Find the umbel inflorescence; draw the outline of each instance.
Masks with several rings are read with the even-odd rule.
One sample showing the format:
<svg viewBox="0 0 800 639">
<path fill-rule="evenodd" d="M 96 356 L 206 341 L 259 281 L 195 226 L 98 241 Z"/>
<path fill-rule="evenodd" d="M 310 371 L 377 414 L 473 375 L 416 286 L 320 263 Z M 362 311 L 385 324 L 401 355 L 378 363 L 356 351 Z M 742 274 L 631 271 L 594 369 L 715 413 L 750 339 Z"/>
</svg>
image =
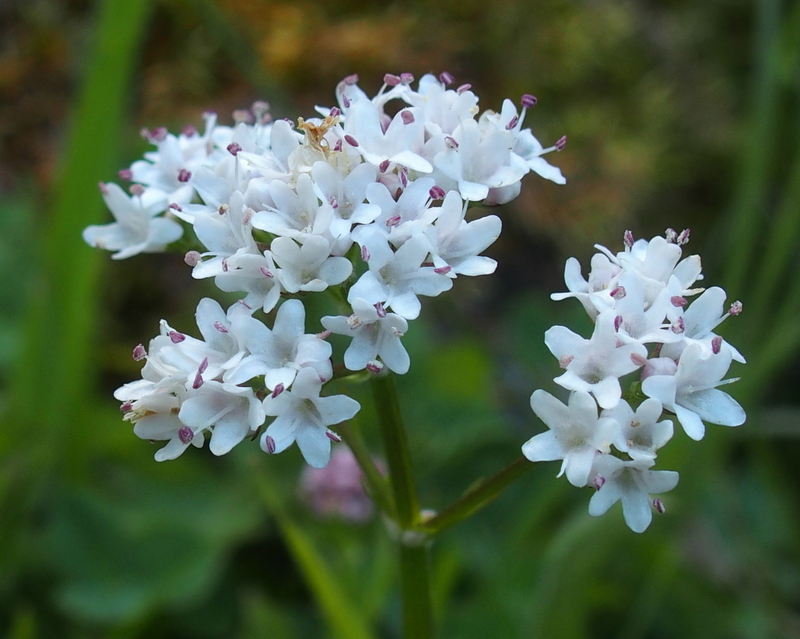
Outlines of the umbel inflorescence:
<svg viewBox="0 0 800 639">
<path fill-rule="evenodd" d="M 507 99 L 499 112 L 478 110 L 478 99 L 467 84 L 454 89 L 450 74 L 422 77 L 415 91 L 411 74 L 386 75 L 379 93 L 370 99 L 359 87 L 355 75 L 344 79 L 336 89 L 338 107 L 318 109 L 320 118 L 274 121 L 263 102 L 240 114 L 234 127 L 218 126 L 214 114 L 206 114 L 203 135 L 189 126 L 177 137 L 160 128 L 144 134 L 157 148 L 120 174 L 133 182 L 129 195 L 114 183 L 100 186 L 115 223 L 86 228 L 83 239 L 91 245 L 113 251 L 116 259 L 163 250 L 181 237 L 188 224 L 203 247 L 185 254 L 194 278 L 212 278 L 220 290 L 240 293 L 241 299 L 226 310 L 208 297 L 197 304 L 196 319 L 201 338 L 192 337 L 162 321 L 158 337 L 134 349 L 134 359 L 145 361 L 141 380 L 124 385 L 114 393 L 139 438 L 168 442 L 155 454 L 157 460 L 175 459 L 190 445 L 201 447 L 207 439 L 212 453 L 222 455 L 269 422 L 260 439 L 262 450 L 277 454 L 296 442 L 309 465 L 325 467 L 337 435 L 329 427 L 355 416 L 360 404 L 345 395 L 324 396 L 320 392 L 333 375 L 328 334 L 339 333 L 353 338 L 342 359 L 348 370 L 407 372 L 410 362 L 401 339 L 420 312 L 420 296 L 435 296 L 453 287 L 454 278 L 492 273 L 497 263 L 481 254 L 498 237 L 502 224 L 495 214 L 465 221 L 469 203 L 499 204 L 517 197 L 521 178 L 531 170 L 560 184 L 566 181 L 541 155 L 564 146 L 565 138 L 546 150 L 523 124 L 527 110 L 537 102 L 533 96 L 523 95 L 519 107 Z M 305 296 L 328 290 L 343 303 L 343 315 L 323 317 L 319 327 L 306 322 Z M 274 319 L 270 327 L 261 320 L 268 312 Z"/>
<path fill-rule="evenodd" d="M 482 254 L 498 237 L 502 223 L 496 215 L 466 216 L 470 204 L 499 205 L 518 196 L 522 177 L 531 171 L 561 185 L 566 179 L 542 156 L 565 147 L 566 137 L 545 149 L 522 123 L 536 99 L 526 93 L 517 105 L 506 99 L 500 111 L 482 111 L 469 84 L 456 87 L 449 73 L 422 76 L 415 90 L 411 74 L 387 75 L 376 96 L 369 98 L 352 75 L 336 86 L 337 107 L 318 109 L 318 118 L 274 121 L 265 102 L 235 114 L 236 126 L 218 126 L 215 114 L 206 114 L 203 134 L 189 126 L 176 136 L 161 128 L 143 133 L 157 148 L 119 174 L 133 183 L 128 194 L 116 184 L 101 184 L 101 192 L 116 222 L 84 230 L 85 242 L 114 252 L 116 260 L 167 249 L 190 226 L 200 245 L 184 255 L 195 279 L 212 278 L 218 289 L 241 297 L 227 310 L 208 297 L 196 305 L 197 339 L 162 322 L 159 336 L 133 350 L 133 359 L 145 361 L 141 378 L 114 392 L 139 438 L 167 443 L 154 454 L 157 461 L 178 458 L 191 444 L 221 456 L 248 437 L 259 435 L 262 450 L 276 454 L 296 443 L 309 465 L 324 468 L 339 437 L 330 427 L 353 417 L 361 407 L 353 398 L 323 392 L 333 376 L 331 333 L 352 338 L 346 350 L 335 357 L 346 369 L 372 375 L 405 374 L 411 364 L 401 339 L 421 310 L 420 298 L 451 290 L 456 277 L 492 274 L 497 263 Z M 652 470 L 657 450 L 671 438 L 673 426 L 661 413 L 673 413 L 691 438 L 701 439 L 705 421 L 733 426 L 744 422 L 744 411 L 719 388 L 732 360 L 745 361 L 735 349 L 712 332 L 722 319 L 741 310 L 739 302 L 723 313 L 725 294 L 720 288 L 693 288 L 701 277 L 699 256 L 680 259 L 688 234 L 668 231 L 667 237 L 635 241 L 626 233 L 624 251 L 615 255 L 600 246 L 587 281 L 575 259 L 568 260 L 565 275 L 569 291 L 553 298 L 577 297 L 596 325 L 588 340 L 559 325 L 546 332 L 545 341 L 565 372 L 554 381 L 571 392 L 567 406 L 542 389 L 533 393 L 530 406 L 550 429 L 523 444 L 523 454 L 532 461 L 563 460 L 561 471 L 573 485 L 596 487 L 589 511 L 597 516 L 621 499 L 626 523 L 635 531 L 644 530 L 664 503 L 649 496 L 674 488 L 678 473 Z M 304 303 L 309 294 L 325 292 L 340 304 L 342 314 L 309 321 Z M 620 379 L 636 377 L 624 392 Z"/>
<path fill-rule="evenodd" d="M 724 378 L 733 360 L 744 363 L 742 355 L 713 331 L 725 318 L 741 313 L 742 305 L 737 301 L 724 310 L 726 294 L 720 287 L 696 288 L 696 282 L 702 278 L 699 255 L 682 258 L 682 247 L 689 239 L 688 229 L 679 234 L 669 229 L 665 237 L 634 241 L 630 231 L 624 237 L 625 250 L 615 255 L 601 245 L 592 259 L 588 281 L 582 277 L 579 262 L 571 257 L 564 268 L 568 293 L 553 294 L 553 300 L 577 298 L 595 324 L 592 336 L 587 340 L 564 326 L 554 326 L 545 333 L 545 343 L 564 371 L 554 382 L 571 391 L 567 406 L 544 390 L 534 391 L 530 407 L 550 429 L 523 444 L 523 454 L 532 461 L 563 460 L 561 471 L 574 486 L 593 486 L 596 490 L 588 506 L 591 515 L 602 515 L 616 502 L 621 500 L 625 521 L 632 530 L 642 532 L 651 522 L 653 508 L 663 513 L 663 501 L 649 497 L 672 490 L 678 482 L 678 472 L 652 470 L 658 450 L 673 437 L 673 421 L 661 418 L 665 411 L 674 415 L 688 436 L 697 441 L 705 435 L 704 422 L 737 427 L 745 421 L 745 412 L 732 397 L 717 387 L 736 380 Z M 624 394 L 620 379 L 627 377 L 632 382 Z M 688 298 L 698 295 L 690 305 Z"/>
</svg>

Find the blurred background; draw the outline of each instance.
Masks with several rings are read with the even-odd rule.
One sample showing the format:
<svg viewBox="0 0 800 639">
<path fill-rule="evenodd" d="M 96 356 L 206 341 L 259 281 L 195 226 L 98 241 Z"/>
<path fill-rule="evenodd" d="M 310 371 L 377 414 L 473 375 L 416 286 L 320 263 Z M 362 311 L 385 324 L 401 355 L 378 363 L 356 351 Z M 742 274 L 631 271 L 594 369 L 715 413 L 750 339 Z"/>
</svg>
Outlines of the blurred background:
<svg viewBox="0 0 800 639">
<path fill-rule="evenodd" d="M 698 444 L 678 432 L 659 457 L 657 468 L 677 470 L 682 479 L 645 535 L 626 529 L 618 506 L 597 520 L 586 513 L 590 493 L 556 479 L 557 464 L 541 464 L 476 517 L 439 537 L 432 550 L 434 600 L 442 637 L 800 638 L 800 359 L 800 99 L 800 3 L 776 0 L 449 1 L 63 0 L 1 0 L 0 10 L 0 637 L 191 638 L 400 637 L 395 554 L 380 517 L 356 522 L 324 515 L 301 487 L 302 460 L 295 449 L 270 459 L 244 444 L 223 459 L 195 449 L 172 463 L 155 464 L 152 446 L 134 437 L 110 393 L 140 374 L 130 349 L 156 334 L 159 319 L 193 333 L 196 301 L 212 289 L 192 279 L 180 255 L 140 256 L 119 263 L 87 247 L 79 237 L 82 227 L 111 220 L 96 189 L 148 150 L 140 128 L 201 126 L 201 112 L 213 109 L 227 125 L 232 111 L 266 98 L 276 117 L 312 116 L 314 104 L 331 105 L 337 80 L 356 72 L 368 94 L 378 89 L 385 72 L 449 72 L 480 95 L 482 108 L 499 108 L 503 98 L 532 92 L 540 100 L 525 122 L 546 147 L 568 134 L 567 149 L 547 158 L 568 177 L 566 187 L 528 176 L 517 201 L 498 209 L 505 232 L 489 253 L 501 263 L 493 278 L 459 279 L 452 294 L 430 301 L 406 338 L 413 368 L 399 383 L 423 506 L 441 510 L 480 476 L 490 475 L 518 456 L 520 443 L 544 429 L 527 404 L 535 387 L 556 393 L 557 364 L 543 345 L 543 331 L 557 323 L 589 335 L 578 303 L 549 301 L 549 292 L 563 290 L 563 260 L 576 255 L 587 269 L 594 242 L 620 251 L 625 228 L 642 238 L 690 226 L 693 238 L 685 250 L 702 255 L 706 280 L 744 303 L 744 313 L 719 329 L 749 360 L 730 372 L 743 380 L 726 389 L 748 409 L 749 421 L 737 430 L 711 426 Z M 348 388 L 365 405 L 357 424 L 379 458 L 369 392 Z"/>
</svg>

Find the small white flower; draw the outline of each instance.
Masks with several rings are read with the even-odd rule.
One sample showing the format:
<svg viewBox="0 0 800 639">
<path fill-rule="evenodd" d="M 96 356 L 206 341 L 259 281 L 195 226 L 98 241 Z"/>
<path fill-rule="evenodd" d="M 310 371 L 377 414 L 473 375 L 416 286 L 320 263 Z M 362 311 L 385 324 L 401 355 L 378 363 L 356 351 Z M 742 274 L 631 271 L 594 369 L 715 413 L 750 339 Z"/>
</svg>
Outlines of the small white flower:
<svg viewBox="0 0 800 639">
<path fill-rule="evenodd" d="M 693 342 L 688 345 L 682 353 L 674 376 L 664 375 L 653 375 L 646 378 L 641 385 L 643 393 L 659 400 L 665 408 L 675 414 L 689 437 L 695 440 L 702 439 L 706 430 L 703 421 L 728 426 L 738 426 L 744 423 L 746 416 L 741 406 L 728 394 L 715 387 L 728 382 L 722 379 L 728 371 L 732 358 L 730 350 L 722 350 L 716 354 L 699 343 Z"/>
<path fill-rule="evenodd" d="M 400 339 L 408 329 L 408 322 L 398 315 L 386 312 L 380 303 L 374 305 L 358 297 L 352 301 L 353 314 L 349 317 L 341 316 L 324 316 L 321 321 L 323 326 L 334 333 L 352 337 L 352 341 L 345 352 L 344 363 L 349 370 L 362 370 L 378 357 L 395 373 L 404 374 L 408 371 L 410 363 L 409 357 Z"/>
<path fill-rule="evenodd" d="M 213 381 L 205 383 L 182 403 L 177 418 L 195 433 L 211 430 L 212 434 L 209 444 L 209 448 L 213 454 L 219 456 L 227 453 L 250 433 L 256 431 L 266 418 L 261 402 L 256 398 L 252 389 Z"/>
<path fill-rule="evenodd" d="M 550 430 L 533 437 L 522 446 L 523 455 L 532 462 L 564 459 L 558 476 L 566 473 L 567 479 L 574 485 L 580 487 L 587 485 L 594 460 L 597 454 L 609 452 L 611 442 L 615 439 L 618 426 L 615 420 L 604 417 L 598 418 L 597 404 L 589 394 L 581 391 L 571 393 L 568 406 L 544 390 L 538 389 L 532 394 L 530 404 L 535 414 L 547 425 Z"/>
<path fill-rule="evenodd" d="M 613 443 L 617 450 L 626 453 L 636 460 L 653 460 L 656 456 L 656 451 L 669 441 L 673 433 L 673 423 L 669 420 L 658 421 L 662 414 L 662 405 L 657 399 L 647 398 L 634 412 L 630 405 L 625 400 L 621 400 L 613 409 L 602 411 L 601 416 L 615 419 L 620 427 L 616 438 Z"/>
<path fill-rule="evenodd" d="M 142 253 L 163 252 L 167 245 L 178 240 L 183 235 L 183 229 L 180 224 L 170 219 L 155 216 L 166 210 L 169 203 L 162 192 L 154 190 L 130 197 L 115 183 L 108 183 L 101 186 L 103 198 L 116 221 L 107 225 L 92 225 L 83 230 L 83 240 L 91 246 L 117 252 L 112 255 L 112 259 L 124 259 Z"/>
<path fill-rule="evenodd" d="M 614 325 L 616 318 L 612 310 L 598 315 L 594 331 L 590 340 L 585 339 L 563 326 L 554 326 L 545 332 L 545 343 L 553 355 L 558 358 L 561 366 L 567 370 L 554 381 L 568 390 L 591 392 L 597 399 L 600 406 L 605 409 L 613 408 L 621 398 L 621 389 L 619 378 L 637 369 L 641 365 L 635 362 L 639 359 L 644 360 L 648 354 L 646 348 L 638 343 L 619 344 Z"/>
<path fill-rule="evenodd" d="M 320 292 L 332 285 L 338 285 L 345 281 L 352 272 L 352 263 L 345 257 L 330 257 L 330 243 L 323 237 L 314 235 L 306 238 L 301 247 L 294 240 L 287 237 L 277 237 L 271 244 L 272 257 L 280 267 L 279 276 L 283 288 L 290 293 L 296 293 L 300 291 L 309 291 Z"/>
<path fill-rule="evenodd" d="M 589 515 L 599 516 L 608 511 L 610 507 L 618 501 L 622 502 L 624 520 L 631 530 L 638 533 L 644 531 L 651 524 L 653 503 L 649 496 L 653 494 L 659 494 L 670 491 L 678 484 L 679 474 L 673 471 L 653 471 L 648 469 L 652 462 L 632 461 L 626 462 L 610 455 L 599 455 L 592 470 L 595 485 L 600 487 L 592 497 L 589 506 Z"/>
<path fill-rule="evenodd" d="M 351 398 L 343 395 L 324 397 L 319 396 L 322 384 L 315 370 L 308 368 L 299 371 L 291 390 L 274 393 L 266 398 L 263 405 L 267 415 L 276 417 L 261 438 L 261 448 L 267 453 L 280 453 L 296 441 L 307 463 L 316 468 L 324 467 L 329 462 L 331 451 L 331 442 L 339 438 L 326 427 L 351 419 L 360 410 L 360 404 Z"/>
<path fill-rule="evenodd" d="M 300 300 L 288 300 L 279 307 L 271 330 L 258 319 L 248 316 L 238 315 L 235 321 L 237 332 L 243 336 L 243 340 L 250 354 L 243 359 L 231 373 L 227 382 L 239 384 L 264 374 L 266 387 L 272 391 L 279 387 L 289 388 L 300 370 L 306 367 L 311 367 L 317 375 L 329 380 L 332 374 L 330 361 L 331 345 L 313 334 L 305 334 L 305 308 Z"/>
<path fill-rule="evenodd" d="M 385 237 L 378 231 L 367 233 L 373 229 L 365 227 L 364 233 L 359 235 L 358 241 L 369 255 L 369 268 L 352 287 L 348 295 L 348 301 L 352 304 L 355 299 L 362 298 L 372 304 L 381 303 L 406 319 L 416 319 L 422 307 L 417 295 L 434 296 L 452 288 L 452 280 L 433 266 L 422 266 L 429 253 L 429 245 L 427 240 L 420 236 L 412 237 L 395 252 L 392 252 Z"/>
</svg>

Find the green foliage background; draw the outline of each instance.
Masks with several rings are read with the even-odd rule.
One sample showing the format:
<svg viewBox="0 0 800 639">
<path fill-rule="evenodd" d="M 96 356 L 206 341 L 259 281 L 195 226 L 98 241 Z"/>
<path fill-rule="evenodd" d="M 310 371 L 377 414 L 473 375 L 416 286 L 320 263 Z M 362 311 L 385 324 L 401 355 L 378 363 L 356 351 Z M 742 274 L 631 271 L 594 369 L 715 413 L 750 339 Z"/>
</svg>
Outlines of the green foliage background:
<svg viewBox="0 0 800 639">
<path fill-rule="evenodd" d="M 555 393 L 556 364 L 542 343 L 542 332 L 555 323 L 581 327 L 578 305 L 551 303 L 548 292 L 562 289 L 563 259 L 574 254 L 587 263 L 595 241 L 617 248 L 626 227 L 640 237 L 690 225 L 710 285 L 721 283 L 746 311 L 720 329 L 749 359 L 730 391 L 748 408 L 749 421 L 736 431 L 714 426 L 699 444 L 677 432 L 658 465 L 681 472 L 680 486 L 666 497 L 668 511 L 642 536 L 627 530 L 617 507 L 598 520 L 585 513 L 589 495 L 555 479 L 556 465 L 538 466 L 477 517 L 444 534 L 432 549 L 434 598 L 441 637 L 759 638 L 800 636 L 798 345 L 800 341 L 800 273 L 796 258 L 800 233 L 800 4 L 775 0 L 691 2 L 447 1 L 397 3 L 138 0 L 37 0 L 0 6 L 0 274 L 0 637 L 108 638 L 398 637 L 399 611 L 395 554 L 381 519 L 360 527 L 314 517 L 297 494 L 301 460 L 295 449 L 273 459 L 244 444 L 223 460 L 194 449 L 173 463 L 155 464 L 150 447 L 133 436 L 110 396 L 113 388 L 139 375 L 129 349 L 155 334 L 159 317 L 192 331 L 195 303 L 208 289 L 191 279 L 179 256 L 141 256 L 119 264 L 83 245 L 80 229 L 106 218 L 95 185 L 138 157 L 146 146 L 135 134 L 142 126 L 179 128 L 210 107 L 222 115 L 266 97 L 277 116 L 311 115 L 313 103 L 329 104 L 338 78 L 357 71 L 367 89 L 376 89 L 384 72 L 449 70 L 461 82 L 472 82 L 485 108 L 530 91 L 540 98 L 528 121 L 545 145 L 568 133 L 568 149 L 553 159 L 569 179 L 563 188 L 529 177 L 518 200 L 500 210 L 506 230 L 493 254 L 501 262 L 496 277 L 457 284 L 455 293 L 432 301 L 407 336 L 413 369 L 399 383 L 423 506 L 441 510 L 475 481 L 516 458 L 521 443 L 543 428 L 529 410 L 528 397 L 539 386 Z M 368 391 L 354 389 L 364 409 L 357 422 L 375 453 L 381 454 Z"/>
</svg>

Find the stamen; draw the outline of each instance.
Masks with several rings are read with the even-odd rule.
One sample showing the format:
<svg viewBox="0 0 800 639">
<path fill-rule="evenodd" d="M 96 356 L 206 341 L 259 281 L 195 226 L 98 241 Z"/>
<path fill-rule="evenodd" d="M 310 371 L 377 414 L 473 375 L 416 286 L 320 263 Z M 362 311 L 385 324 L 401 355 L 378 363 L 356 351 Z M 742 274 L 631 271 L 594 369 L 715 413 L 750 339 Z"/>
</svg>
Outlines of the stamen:
<svg viewBox="0 0 800 639">
<path fill-rule="evenodd" d="M 611 291 L 610 295 L 613 299 L 618 300 L 623 299 L 626 295 L 626 289 L 622 286 L 618 286 Z"/>
<path fill-rule="evenodd" d="M 404 124 L 407 125 L 411 124 L 416 120 L 412 112 L 406 109 L 406 110 L 401 111 L 401 118 Z"/>
<path fill-rule="evenodd" d="M 243 123 L 250 125 L 252 125 L 255 120 L 254 116 L 249 110 L 243 109 L 233 110 L 232 117 L 236 124 Z"/>
<path fill-rule="evenodd" d="M 146 358 L 147 356 L 146 350 L 144 346 L 140 343 L 133 349 L 132 356 L 135 361 L 140 361 Z"/>
<path fill-rule="evenodd" d="M 384 75 L 383 80 L 386 85 L 392 87 L 396 86 L 401 83 L 401 79 L 399 76 L 392 74 L 388 73 Z"/>
<path fill-rule="evenodd" d="M 188 444 L 192 441 L 194 437 L 194 433 L 192 429 L 187 426 L 182 426 L 178 431 L 178 437 L 180 441 L 184 444 Z"/>
<path fill-rule="evenodd" d="M 129 189 L 130 193 L 134 196 L 139 197 L 145 192 L 145 187 L 140 184 L 132 184 Z"/>
<path fill-rule="evenodd" d="M 184 183 L 188 182 L 191 178 L 191 172 L 186 169 L 181 169 L 178 173 L 177 177 L 178 181 Z"/>
<path fill-rule="evenodd" d="M 359 145 L 357 141 L 351 135 L 347 134 L 344 136 L 344 140 L 349 144 L 354 147 L 358 147 Z"/>
<path fill-rule="evenodd" d="M 274 278 L 274 274 L 266 267 L 263 266 L 259 268 L 260 271 L 265 277 L 270 278 Z"/>
<path fill-rule="evenodd" d="M 684 307 L 688 304 L 688 300 L 682 296 L 672 296 L 670 299 L 671 304 L 675 307 Z"/>
<path fill-rule="evenodd" d="M 172 343 L 177 344 L 182 342 L 186 339 L 185 335 L 173 330 L 168 333 L 168 337 L 169 336 Z"/>
<path fill-rule="evenodd" d="M 661 499 L 657 498 L 653 500 L 653 505 L 656 511 L 661 514 L 664 514 L 666 509 Z"/>
<path fill-rule="evenodd" d="M 720 353 L 723 340 L 721 336 L 715 336 L 711 342 L 712 351 L 715 355 Z"/>
<path fill-rule="evenodd" d="M 129 169 L 123 169 L 117 172 L 120 179 L 128 181 L 131 181 L 133 177 L 132 175 L 132 171 Z"/>
<path fill-rule="evenodd" d="M 686 228 L 678 236 L 676 242 L 680 246 L 684 245 L 689 242 L 690 233 L 690 229 Z"/>
<path fill-rule="evenodd" d="M 595 489 L 599 491 L 605 483 L 606 479 L 603 477 L 599 475 L 597 475 L 593 480 L 593 484 L 595 488 Z"/>
<path fill-rule="evenodd" d="M 414 80 L 414 78 L 413 74 L 409 73 L 401 73 L 400 76 L 401 83 L 407 85 L 411 84 Z"/>
<path fill-rule="evenodd" d="M 285 389 L 285 387 L 283 383 L 279 383 L 272 392 L 270 396 L 273 399 L 279 396 Z"/>
<path fill-rule="evenodd" d="M 386 173 L 390 165 L 390 161 L 388 159 L 381 162 L 378 168 L 381 173 Z"/>
<path fill-rule="evenodd" d="M 614 320 L 614 327 L 615 331 L 619 331 L 620 328 L 623 324 L 623 318 L 621 315 L 617 315 Z"/>
<path fill-rule="evenodd" d="M 353 74 L 346 76 L 343 80 L 344 83 L 351 86 L 357 84 L 359 80 L 359 78 L 358 74 Z"/>
<path fill-rule="evenodd" d="M 739 315 L 743 310 L 743 306 L 741 302 L 737 300 L 733 303 L 728 311 L 729 315 Z"/>
<path fill-rule="evenodd" d="M 335 433 L 332 431 L 328 430 L 327 429 L 325 433 L 328 438 L 334 442 L 338 443 L 341 442 L 341 438 Z"/>
<path fill-rule="evenodd" d="M 511 130 L 515 128 L 519 121 L 519 116 L 515 114 L 508 123 L 505 127 L 505 129 L 510 131 Z"/>
<path fill-rule="evenodd" d="M 376 360 L 371 360 L 366 366 L 366 370 L 372 373 L 378 373 L 383 370 L 384 366 L 380 361 Z"/>
<path fill-rule="evenodd" d="M 536 105 L 538 101 L 536 97 L 530 94 L 524 94 L 521 98 L 521 103 L 522 107 L 526 108 L 530 108 Z"/>
<path fill-rule="evenodd" d="M 443 200 L 445 196 L 445 193 L 443 189 L 437 185 L 435 185 L 429 190 L 429 194 L 432 200 Z"/>
<path fill-rule="evenodd" d="M 443 85 L 448 86 L 454 83 L 454 78 L 449 72 L 445 71 L 438 75 L 440 81 Z"/>
<path fill-rule="evenodd" d="M 229 330 L 219 321 L 215 321 L 213 324 L 214 328 L 218 331 L 225 334 L 229 333 Z"/>
<path fill-rule="evenodd" d="M 271 436 L 267 435 L 265 438 L 265 443 L 268 454 L 274 454 L 276 450 L 276 445 L 274 440 Z"/>
<path fill-rule="evenodd" d="M 259 121 L 262 120 L 264 115 L 269 111 L 270 107 L 269 103 L 265 101 L 257 101 L 252 104 L 251 109 L 254 114 Z"/>
<path fill-rule="evenodd" d="M 371 257 L 370 252 L 366 245 L 362 245 L 361 250 L 361 256 L 363 261 L 368 262 L 370 258 Z"/>
<path fill-rule="evenodd" d="M 459 94 L 459 95 L 471 89 L 472 85 L 468 83 L 461 85 L 457 88 L 456 92 Z"/>
<path fill-rule="evenodd" d="M 632 353 L 630 358 L 633 363 L 638 366 L 643 366 L 647 364 L 647 358 L 637 353 Z"/>
<path fill-rule="evenodd" d="M 449 148 L 453 149 L 457 149 L 459 146 L 458 142 L 453 138 L 450 136 L 446 136 L 445 138 L 445 142 Z"/>
<path fill-rule="evenodd" d="M 229 153 L 230 153 L 235 156 L 240 152 L 242 151 L 242 147 L 237 143 L 233 142 L 226 147 Z"/>
<path fill-rule="evenodd" d="M 335 152 L 341 152 L 343 147 L 343 144 L 341 139 L 337 139 L 337 140 L 334 145 L 333 150 Z"/>
<path fill-rule="evenodd" d="M 561 151 L 565 148 L 567 141 L 567 137 L 568 136 L 564 135 L 555 143 L 555 147 L 557 151 Z"/>
<path fill-rule="evenodd" d="M 624 233 L 624 244 L 627 249 L 629 249 L 633 246 L 634 242 L 634 237 L 632 231 L 626 230 Z"/>
<path fill-rule="evenodd" d="M 444 275 L 449 273 L 452 269 L 453 268 L 449 265 L 445 265 L 445 266 L 433 268 L 435 273 Z"/>
<path fill-rule="evenodd" d="M 384 318 L 388 315 L 382 303 L 380 302 L 379 302 L 375 304 L 374 305 L 379 318 Z"/>
</svg>

